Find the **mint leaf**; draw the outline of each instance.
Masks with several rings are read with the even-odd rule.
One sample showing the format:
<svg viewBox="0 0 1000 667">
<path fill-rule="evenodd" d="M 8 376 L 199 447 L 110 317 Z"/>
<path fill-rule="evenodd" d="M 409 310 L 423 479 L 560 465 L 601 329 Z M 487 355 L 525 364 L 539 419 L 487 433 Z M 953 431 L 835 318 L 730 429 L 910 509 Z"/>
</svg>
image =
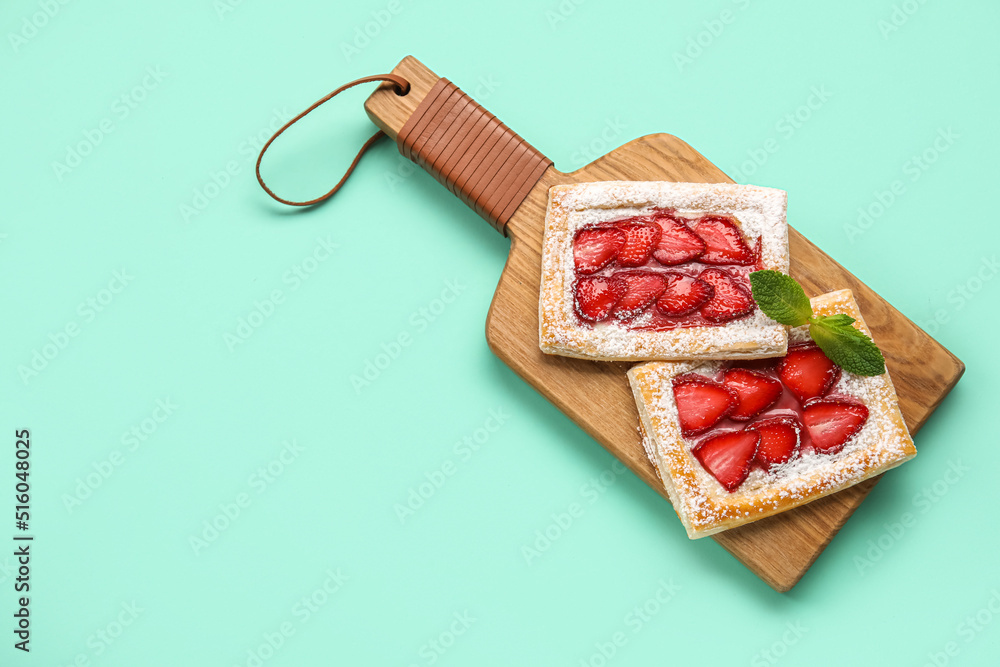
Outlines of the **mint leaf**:
<svg viewBox="0 0 1000 667">
<path fill-rule="evenodd" d="M 832 316 L 815 318 L 810 325 L 809 331 L 812 338 L 831 361 L 846 370 L 857 375 L 868 376 L 880 375 L 885 372 L 884 358 L 879 349 L 869 337 L 851 325 L 855 321 L 847 315 L 834 315 Z"/>
<path fill-rule="evenodd" d="M 790 326 L 800 326 L 807 323 L 813 315 L 809 299 L 797 281 L 785 274 L 772 270 L 753 271 L 749 276 L 754 299 L 764 314 L 782 324 Z"/>
<path fill-rule="evenodd" d="M 822 320 L 830 325 L 837 326 L 849 326 L 857 320 L 843 313 L 838 313 L 830 316 L 822 316 L 813 320 L 814 321 Z"/>
<path fill-rule="evenodd" d="M 855 319 L 843 313 L 826 316 L 814 317 L 809 300 L 801 286 L 791 277 L 778 271 L 765 270 L 752 272 L 749 276 L 754 300 L 765 315 L 782 324 L 789 326 L 800 326 L 808 323 L 811 337 L 831 361 L 851 373 L 866 376 L 880 375 L 885 372 L 885 361 L 879 349 L 869 337 L 853 326 Z"/>
</svg>

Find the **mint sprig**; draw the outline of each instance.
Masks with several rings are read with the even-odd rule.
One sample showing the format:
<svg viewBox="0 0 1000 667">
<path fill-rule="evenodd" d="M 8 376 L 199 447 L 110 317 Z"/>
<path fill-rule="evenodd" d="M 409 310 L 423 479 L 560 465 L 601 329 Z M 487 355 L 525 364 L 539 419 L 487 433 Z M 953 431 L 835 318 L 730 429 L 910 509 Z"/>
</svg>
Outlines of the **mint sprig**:
<svg viewBox="0 0 1000 667">
<path fill-rule="evenodd" d="M 789 276 L 777 271 L 765 270 L 751 273 L 750 278 L 753 297 L 763 313 L 775 321 L 788 326 L 800 326 L 808 324 L 811 337 L 829 359 L 845 370 L 858 375 L 869 376 L 879 375 L 885 372 L 884 358 L 879 349 L 867 335 L 853 326 L 855 319 L 842 313 L 826 316 L 814 316 L 807 296 L 799 283 Z"/>
<path fill-rule="evenodd" d="M 816 318 L 810 324 L 810 335 L 831 361 L 854 374 L 868 376 L 879 375 L 885 372 L 885 362 L 880 350 L 867 335 L 849 324 L 841 324 L 831 321 L 835 316 Z M 852 318 L 846 318 L 853 322 Z"/>
<path fill-rule="evenodd" d="M 806 324 L 813 315 L 809 299 L 797 281 L 789 276 L 777 271 L 765 270 L 751 273 L 750 278 L 753 296 L 762 311 L 768 316 L 782 324 L 790 326 L 800 326 Z"/>
</svg>

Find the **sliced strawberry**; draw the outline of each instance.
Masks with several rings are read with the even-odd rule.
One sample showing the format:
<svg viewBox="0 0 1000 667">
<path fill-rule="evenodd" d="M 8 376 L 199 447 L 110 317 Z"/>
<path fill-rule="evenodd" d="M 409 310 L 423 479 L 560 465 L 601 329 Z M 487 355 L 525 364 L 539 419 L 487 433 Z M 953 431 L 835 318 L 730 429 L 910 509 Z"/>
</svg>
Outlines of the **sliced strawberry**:
<svg viewBox="0 0 1000 667">
<path fill-rule="evenodd" d="M 615 226 L 626 234 L 626 241 L 624 245 L 618 252 L 617 261 L 621 266 L 632 267 L 642 266 L 647 263 L 654 248 L 660 239 L 661 233 L 660 227 L 653 224 L 631 221 L 622 221 Z"/>
<path fill-rule="evenodd" d="M 628 289 L 624 281 L 615 277 L 590 276 L 581 278 L 576 285 L 576 310 L 582 319 L 592 322 L 598 322 L 607 318 L 611 311 L 623 297 Z"/>
<path fill-rule="evenodd" d="M 730 492 L 735 491 L 746 479 L 761 440 L 760 433 L 751 430 L 725 432 L 707 439 L 698 445 L 692 452 L 706 470 Z"/>
<path fill-rule="evenodd" d="M 585 228 L 578 232 L 573 243 L 574 262 L 577 271 L 584 274 L 590 274 L 600 270 L 614 260 L 621 248 L 626 244 L 626 233 L 614 227 Z"/>
<path fill-rule="evenodd" d="M 653 257 L 663 265 L 678 265 L 692 260 L 700 256 L 706 249 L 705 242 L 683 221 L 665 213 L 659 213 L 652 218 L 652 222 L 660 226 L 661 234 L 653 252 Z"/>
<path fill-rule="evenodd" d="M 711 322 L 719 323 L 726 322 L 747 315 L 755 309 L 756 305 L 749 290 L 742 286 L 731 274 L 724 270 L 711 268 L 702 272 L 699 277 L 703 281 L 711 285 L 714 289 L 714 296 L 702 306 L 700 312 L 703 317 Z"/>
<path fill-rule="evenodd" d="M 840 376 L 840 369 L 815 344 L 807 343 L 792 347 L 779 364 L 777 371 L 781 380 L 801 402 L 826 394 Z"/>
<path fill-rule="evenodd" d="M 695 277 L 671 271 L 663 273 L 665 280 L 665 289 L 656 304 L 658 310 L 662 313 L 669 316 L 681 316 L 689 314 L 707 302 L 714 295 L 714 290 L 710 284 Z"/>
<path fill-rule="evenodd" d="M 696 234 L 706 243 L 706 249 L 699 261 L 707 264 L 720 265 L 726 264 L 747 265 L 752 264 L 754 260 L 754 254 L 745 241 L 742 234 L 731 218 L 719 216 L 707 216 L 697 221 L 695 228 Z"/>
<path fill-rule="evenodd" d="M 758 432 L 761 438 L 755 460 L 763 469 L 768 470 L 773 466 L 782 464 L 788 461 L 799 446 L 801 437 L 801 425 L 796 417 L 784 416 L 754 422 L 745 429 Z"/>
<path fill-rule="evenodd" d="M 821 453 L 833 454 L 841 450 L 845 443 L 861 429 L 866 422 L 869 414 L 868 408 L 860 403 L 835 399 L 826 398 L 812 400 L 803 407 L 803 422 L 811 438 L 813 447 Z"/>
<path fill-rule="evenodd" d="M 702 377 L 689 375 L 675 378 L 673 382 L 674 395 L 677 407 L 682 433 L 687 436 L 698 434 L 710 428 L 731 412 L 737 403 L 737 397 L 732 391 L 725 387 Z"/>
<path fill-rule="evenodd" d="M 722 384 L 736 393 L 739 402 L 729 416 L 732 420 L 741 421 L 749 421 L 776 402 L 782 393 L 783 389 L 781 382 L 758 372 L 741 368 L 730 368 L 724 375 Z"/>
<path fill-rule="evenodd" d="M 627 287 L 624 295 L 615 307 L 613 313 L 616 318 L 623 320 L 631 319 L 642 312 L 662 294 L 666 286 L 664 278 L 662 274 L 649 271 L 626 271 L 614 273 L 614 277 L 623 281 Z"/>
</svg>

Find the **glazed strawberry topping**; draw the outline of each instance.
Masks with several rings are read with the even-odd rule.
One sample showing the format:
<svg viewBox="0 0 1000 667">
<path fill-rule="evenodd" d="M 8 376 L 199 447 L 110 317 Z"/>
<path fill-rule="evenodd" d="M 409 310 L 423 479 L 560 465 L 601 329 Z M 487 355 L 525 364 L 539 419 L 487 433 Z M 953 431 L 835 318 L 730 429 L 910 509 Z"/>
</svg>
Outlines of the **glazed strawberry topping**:
<svg viewBox="0 0 1000 667">
<path fill-rule="evenodd" d="M 744 316 L 756 309 L 750 293 L 749 274 L 755 266 L 760 268 L 759 242 L 752 244 L 744 237 L 735 218 L 717 215 L 708 215 L 692 219 L 681 216 L 672 210 L 654 209 L 651 213 L 585 227 L 576 232 L 572 246 L 576 279 L 588 276 L 618 277 L 629 284 L 628 294 L 613 312 L 617 326 L 654 331 L 686 327 L 718 326 Z M 660 286 L 646 274 L 642 279 L 627 275 L 620 269 L 640 269 L 645 273 L 657 273 L 666 281 L 662 295 L 648 299 Z M 586 324 L 605 320 L 580 315 L 581 321 Z M 578 312 L 586 311 L 600 314 L 601 308 L 592 311 L 578 307 Z"/>
<path fill-rule="evenodd" d="M 674 394 L 678 411 L 680 425 L 684 435 L 695 435 L 709 429 L 732 411 L 738 400 L 734 392 L 721 385 L 695 376 L 682 376 L 674 379 Z"/>
<path fill-rule="evenodd" d="M 629 267 L 638 267 L 647 263 L 661 235 L 660 227 L 653 224 L 637 222 L 621 222 L 616 225 L 626 234 L 626 241 L 617 254 L 617 261 L 619 265 Z"/>
<path fill-rule="evenodd" d="M 623 281 L 627 287 L 624 295 L 615 307 L 613 313 L 616 318 L 626 320 L 633 318 L 643 311 L 664 292 L 666 285 L 664 275 L 656 272 L 635 270 L 615 273 L 614 277 Z"/>
<path fill-rule="evenodd" d="M 709 283 L 689 275 L 671 271 L 662 274 L 665 280 L 665 288 L 656 303 L 657 310 L 665 315 L 672 316 L 682 316 L 693 312 L 707 302 L 714 295 L 714 289 Z"/>
<path fill-rule="evenodd" d="M 804 455 L 835 455 L 864 428 L 870 411 L 858 398 L 843 394 L 836 383 L 841 371 L 829 361 L 816 358 L 822 351 L 812 343 L 792 346 L 786 357 L 779 360 L 762 360 L 724 366 L 709 377 L 693 371 L 673 379 L 673 392 L 683 438 L 698 436 L 704 439 L 693 443 L 691 453 L 727 490 L 732 491 L 747 478 L 740 461 L 749 444 L 736 438 L 737 434 L 752 433 L 758 440 L 749 469 L 758 468 L 767 473 Z M 736 454 L 723 454 L 738 445 L 744 447 Z"/>
<path fill-rule="evenodd" d="M 833 399 L 813 399 L 804 406 L 803 421 L 812 441 L 813 447 L 818 451 L 831 454 L 840 451 L 846 442 L 860 430 L 867 421 L 869 413 L 867 406 L 857 402 Z"/>
<path fill-rule="evenodd" d="M 612 227 L 599 227 L 580 230 L 575 237 L 573 247 L 575 267 L 578 273 L 585 274 L 595 273 L 612 262 L 626 242 L 627 238 L 626 233 L 619 229 Z"/>
<path fill-rule="evenodd" d="M 711 268 L 702 272 L 699 278 L 713 287 L 714 292 L 712 297 L 700 309 L 700 315 L 710 322 L 723 323 L 742 317 L 752 312 L 756 307 L 750 291 L 738 283 L 730 273 L 722 269 Z"/>
<path fill-rule="evenodd" d="M 695 232 L 705 242 L 706 250 L 700 257 L 700 261 L 706 264 L 721 265 L 748 265 L 754 262 L 754 254 L 744 240 L 740 231 L 730 218 L 719 216 L 708 216 L 699 220 L 695 227 Z"/>
<path fill-rule="evenodd" d="M 730 492 L 735 491 L 747 478 L 761 439 L 760 433 L 752 430 L 724 432 L 704 440 L 692 452 L 706 470 Z"/>
<path fill-rule="evenodd" d="M 682 264 L 698 258 L 706 249 L 706 244 L 698 235 L 694 233 L 686 223 L 668 214 L 661 213 L 652 218 L 652 222 L 661 228 L 661 233 L 652 255 L 658 263 L 669 266 Z"/>
<path fill-rule="evenodd" d="M 589 276 L 581 278 L 578 282 L 576 288 L 576 309 L 579 316 L 586 321 L 597 322 L 606 319 L 613 309 L 625 295 L 627 290 L 626 282 L 616 277 Z"/>
<path fill-rule="evenodd" d="M 753 430 L 760 434 L 761 440 L 756 455 L 755 462 L 766 470 L 789 461 L 799 445 L 801 438 L 801 426 L 797 418 L 789 416 L 761 420 L 747 427 L 747 430 Z"/>
<path fill-rule="evenodd" d="M 737 421 L 748 421 L 775 403 L 783 392 L 782 383 L 761 373 L 742 368 L 731 368 L 724 374 L 723 385 L 732 390 L 736 395 L 738 399 L 737 405 L 728 417 Z"/>
<path fill-rule="evenodd" d="M 787 354 L 778 366 L 778 374 L 783 383 L 803 402 L 826 394 L 840 376 L 840 369 L 815 344 L 807 343 L 790 348 Z"/>
</svg>

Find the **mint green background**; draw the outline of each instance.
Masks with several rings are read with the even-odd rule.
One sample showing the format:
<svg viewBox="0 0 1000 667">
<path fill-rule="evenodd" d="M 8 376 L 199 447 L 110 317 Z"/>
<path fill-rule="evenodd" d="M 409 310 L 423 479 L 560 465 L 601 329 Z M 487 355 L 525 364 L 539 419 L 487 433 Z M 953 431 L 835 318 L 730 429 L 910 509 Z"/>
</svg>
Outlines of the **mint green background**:
<svg viewBox="0 0 1000 667">
<path fill-rule="evenodd" d="M 13 431 L 29 426 L 33 444 L 32 654 L 11 649 L 12 575 L 0 569 L 1 665 L 242 665 L 285 622 L 295 631 L 265 665 L 601 665 L 600 643 L 626 639 L 606 664 L 924 664 L 954 641 L 948 664 L 993 665 L 1000 656 L 1000 618 L 987 607 L 1000 584 L 994 491 L 1000 455 L 994 426 L 998 281 L 990 269 L 1000 237 L 995 217 L 1000 7 L 989 2 L 907 4 L 899 30 L 882 35 L 892 2 L 562 3 L 550 3 L 510 2 L 484 10 L 478 3 L 405 1 L 369 44 L 348 59 L 341 46 L 389 3 L 245 2 L 220 15 L 220 3 L 72 2 L 16 49 L 10 40 L 40 8 L 36 1 L 11 0 L 0 10 L 3 167 L 0 266 L 3 341 L 0 541 L 12 532 Z M 645 132 L 674 132 L 739 180 L 786 189 L 791 223 L 962 358 L 969 372 L 916 439 L 921 456 L 885 478 L 793 592 L 778 595 L 710 540 L 689 542 L 669 505 L 630 473 L 615 476 L 612 457 L 490 354 L 483 336 L 484 320 L 509 244 L 424 173 L 412 173 L 390 143 L 380 143 L 333 202 L 312 211 L 291 211 L 266 199 L 251 174 L 256 134 L 266 138 L 276 108 L 293 114 L 345 80 L 387 70 L 409 52 L 458 84 L 568 171 Z M 311 116 L 278 144 L 265 165 L 272 186 L 290 197 L 312 196 L 334 182 L 370 128 L 357 90 Z M 223 338 L 276 288 L 285 299 L 245 343 L 231 351 Z M 242 492 L 252 503 L 198 555 L 188 540 Z M 18 372 L 53 335 L 75 321 L 80 330 L 38 376 L 23 382 Z M 450 460 L 454 474 L 404 523 L 393 508 Z M 52 166 L 107 117 L 114 130 L 60 181 Z M 530 565 L 521 551 L 574 502 L 583 513 Z M 63 498 L 117 450 L 124 459 L 82 505 L 68 511 Z M 185 223 L 180 210 L 232 160 L 238 172 L 201 213 Z M 350 380 L 403 332 L 411 343 L 360 393 Z M 340 247 L 296 289 L 282 278 L 327 236 Z M 167 397 L 178 407 L 134 453 L 121 440 Z M 90 322 L 77 310 L 123 268 L 135 278 Z M 285 439 L 305 448 L 261 494 L 249 478 L 279 454 Z M 304 623 L 294 607 L 339 568 L 349 579 Z M 858 237 L 848 226 L 898 179 L 903 193 Z M 948 127 L 959 136 L 915 182 L 906 168 Z M 114 101 L 141 83 L 149 66 L 167 74 L 124 119 Z M 506 420 L 467 461 L 453 447 L 485 424 L 492 409 Z M 792 135 L 778 124 L 823 86 L 831 94 Z M 96 639 L 132 601 L 144 611 L 109 646 Z M 628 614 L 655 595 L 663 580 L 680 589 L 641 624 Z M 428 647 L 464 612 L 476 620 L 441 654 Z M 451 279 L 465 288 L 432 322 L 419 323 Z M 682 68 L 673 59 L 699 36 L 706 47 Z M 766 145 L 779 148 L 756 170 L 740 166 Z M 868 567 L 861 560 L 879 538 L 888 548 Z M 716 37 L 705 28 L 726 9 L 728 22 Z M 603 473 L 616 481 L 598 494 L 590 482 Z M 908 515 L 910 525 L 894 538 L 889 527 Z"/>
</svg>

